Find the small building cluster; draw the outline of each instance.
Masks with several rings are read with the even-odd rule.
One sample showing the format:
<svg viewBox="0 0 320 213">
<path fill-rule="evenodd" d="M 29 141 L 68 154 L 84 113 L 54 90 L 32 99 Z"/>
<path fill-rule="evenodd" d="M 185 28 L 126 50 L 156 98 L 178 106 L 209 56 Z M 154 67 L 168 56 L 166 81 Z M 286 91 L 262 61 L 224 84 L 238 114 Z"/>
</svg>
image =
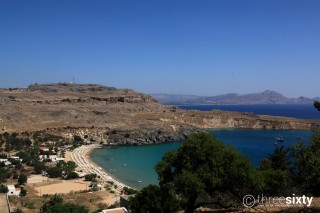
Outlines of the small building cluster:
<svg viewBox="0 0 320 213">
<path fill-rule="evenodd" d="M 21 159 L 17 156 L 10 155 L 6 158 L 0 158 L 0 163 L 4 163 L 5 166 L 8 166 L 12 164 L 11 162 L 14 161 L 18 161 L 22 162 L 22 159 Z"/>
<path fill-rule="evenodd" d="M 51 162 L 55 162 L 62 161 L 65 159 L 60 157 L 59 157 L 56 155 L 39 155 L 39 159 L 40 161 L 44 161 L 48 160 L 47 161 L 49 160 Z"/>
</svg>

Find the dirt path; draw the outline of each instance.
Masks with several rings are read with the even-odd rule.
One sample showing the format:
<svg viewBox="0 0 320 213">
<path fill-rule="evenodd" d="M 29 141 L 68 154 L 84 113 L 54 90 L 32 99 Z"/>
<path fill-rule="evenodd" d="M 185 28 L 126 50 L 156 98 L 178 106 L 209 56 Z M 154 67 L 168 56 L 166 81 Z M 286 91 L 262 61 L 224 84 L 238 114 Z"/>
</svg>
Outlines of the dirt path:
<svg viewBox="0 0 320 213">
<path fill-rule="evenodd" d="M 8 205 L 7 202 L 6 198 L 6 194 L 0 194 L 0 212 L 3 213 L 9 213 Z"/>
</svg>

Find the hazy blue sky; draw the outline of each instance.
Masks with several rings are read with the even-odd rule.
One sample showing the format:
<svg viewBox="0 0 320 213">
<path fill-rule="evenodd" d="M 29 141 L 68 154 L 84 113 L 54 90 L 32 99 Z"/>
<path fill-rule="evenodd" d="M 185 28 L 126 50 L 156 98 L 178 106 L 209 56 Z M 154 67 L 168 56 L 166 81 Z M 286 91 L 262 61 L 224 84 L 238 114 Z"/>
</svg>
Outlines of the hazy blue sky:
<svg viewBox="0 0 320 213">
<path fill-rule="evenodd" d="M 245 93 L 262 91 L 268 89 L 280 92 L 290 97 L 303 95 L 311 97 L 320 96 L 320 0 L 156 0 L 73 0 L 19 0 L 0 0 L 0 87 L 23 87 L 33 83 L 61 82 L 72 81 L 73 75 L 77 83 L 96 83 L 110 86 L 130 88 L 147 93 L 163 93 L 213 95 L 232 92 Z"/>
</svg>

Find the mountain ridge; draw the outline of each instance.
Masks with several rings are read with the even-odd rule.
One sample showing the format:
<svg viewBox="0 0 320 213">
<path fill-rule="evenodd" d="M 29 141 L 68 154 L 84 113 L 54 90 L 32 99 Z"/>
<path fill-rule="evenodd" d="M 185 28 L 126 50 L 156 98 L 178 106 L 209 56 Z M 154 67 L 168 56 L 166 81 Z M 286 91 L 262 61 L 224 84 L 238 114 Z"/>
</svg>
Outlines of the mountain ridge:
<svg viewBox="0 0 320 213">
<path fill-rule="evenodd" d="M 310 98 L 302 96 L 295 98 L 289 98 L 278 92 L 270 90 L 266 90 L 262 92 L 243 94 L 233 93 L 229 93 L 213 96 L 208 96 L 186 95 L 180 95 L 174 94 L 176 95 L 166 94 L 149 94 L 156 100 L 163 104 L 180 105 L 225 105 L 258 104 L 312 104 L 316 100 L 320 100 L 320 97 Z"/>
</svg>

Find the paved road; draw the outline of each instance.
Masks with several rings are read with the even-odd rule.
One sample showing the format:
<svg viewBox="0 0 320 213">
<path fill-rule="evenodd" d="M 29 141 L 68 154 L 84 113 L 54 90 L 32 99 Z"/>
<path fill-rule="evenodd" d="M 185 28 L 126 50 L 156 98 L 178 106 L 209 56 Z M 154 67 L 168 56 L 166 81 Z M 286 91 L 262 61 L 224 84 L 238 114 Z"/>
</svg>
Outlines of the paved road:
<svg viewBox="0 0 320 213">
<path fill-rule="evenodd" d="M 6 195 L 4 194 L 0 194 L 0 212 L 3 213 L 9 213 L 8 204 L 7 205 Z"/>
</svg>

